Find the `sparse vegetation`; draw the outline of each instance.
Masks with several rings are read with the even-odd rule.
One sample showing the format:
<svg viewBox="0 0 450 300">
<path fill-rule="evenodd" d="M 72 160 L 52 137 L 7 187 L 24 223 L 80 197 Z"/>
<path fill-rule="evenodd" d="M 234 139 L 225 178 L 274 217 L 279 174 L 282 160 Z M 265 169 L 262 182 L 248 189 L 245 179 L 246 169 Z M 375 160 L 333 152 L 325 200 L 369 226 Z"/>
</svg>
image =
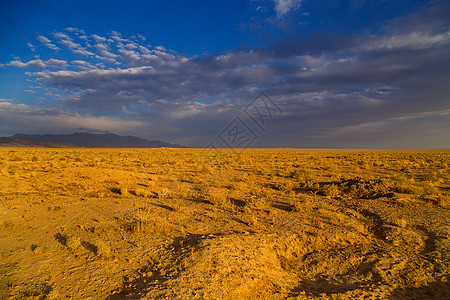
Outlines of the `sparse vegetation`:
<svg viewBox="0 0 450 300">
<path fill-rule="evenodd" d="M 110 258 L 112 255 L 112 251 L 110 247 L 104 242 L 102 241 L 98 241 L 96 244 L 96 255 L 103 258 Z"/>
<path fill-rule="evenodd" d="M 124 196 L 128 196 L 129 194 L 128 188 L 124 187 L 121 187 L 120 190 L 120 194 Z"/>
<path fill-rule="evenodd" d="M 402 228 L 406 228 L 408 224 L 408 223 L 404 218 L 400 218 L 396 220 L 395 224 L 400 227 Z"/>
<path fill-rule="evenodd" d="M 450 264 L 448 237 L 450 233 L 450 151 L 277 150 L 248 149 L 239 155 L 230 150 L 166 149 L 23 149 L 0 149 L 0 206 L 3 211 L 0 226 L 0 258 L 8 286 L 5 298 L 18 299 L 29 297 L 84 298 L 176 298 L 181 295 L 197 298 L 286 298 L 311 299 L 328 296 L 341 299 L 370 298 L 395 298 L 395 293 L 404 293 L 412 298 L 444 291 Z M 59 291 L 48 288 L 43 292 L 38 286 L 47 281 Z"/>
<path fill-rule="evenodd" d="M 67 239 L 66 244 L 67 248 L 73 251 L 74 251 L 80 248 L 81 246 L 81 239 L 77 236 L 72 236 Z"/>
</svg>

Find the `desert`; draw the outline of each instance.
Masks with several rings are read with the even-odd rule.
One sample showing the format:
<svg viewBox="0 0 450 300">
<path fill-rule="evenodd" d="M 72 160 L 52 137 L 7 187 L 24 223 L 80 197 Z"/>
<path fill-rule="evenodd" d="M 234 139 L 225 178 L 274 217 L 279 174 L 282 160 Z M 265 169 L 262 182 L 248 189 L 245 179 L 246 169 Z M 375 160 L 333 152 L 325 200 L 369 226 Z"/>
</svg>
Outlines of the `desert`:
<svg viewBox="0 0 450 300">
<path fill-rule="evenodd" d="M 234 149 L 169 149 L 8 148 L 0 148 L 0 298 L 5 299 L 448 299 L 450 292 L 448 277 L 450 265 L 450 152 L 446 150 L 349 150 L 303 149 L 248 149 L 238 152 Z"/>
</svg>

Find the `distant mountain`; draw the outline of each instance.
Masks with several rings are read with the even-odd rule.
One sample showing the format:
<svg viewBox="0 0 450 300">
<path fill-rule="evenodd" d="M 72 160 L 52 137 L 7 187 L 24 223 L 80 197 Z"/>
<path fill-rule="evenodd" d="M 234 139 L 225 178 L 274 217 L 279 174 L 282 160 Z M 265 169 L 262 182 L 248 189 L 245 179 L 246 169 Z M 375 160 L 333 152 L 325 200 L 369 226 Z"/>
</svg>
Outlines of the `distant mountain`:
<svg viewBox="0 0 450 300">
<path fill-rule="evenodd" d="M 173 144 L 157 140 L 152 141 L 132 136 L 122 136 L 111 133 L 98 134 L 88 133 L 73 133 L 75 134 L 63 135 L 52 135 L 48 134 L 42 135 L 38 135 L 16 134 L 5 139 L 16 141 L 24 141 L 32 143 L 53 143 L 61 145 L 65 145 L 69 144 L 80 147 L 97 148 L 150 148 L 171 147 L 175 148 L 186 147 L 178 144 Z"/>
<path fill-rule="evenodd" d="M 73 144 L 65 143 L 40 142 L 33 142 L 21 140 L 14 140 L 9 138 L 1 137 L 0 138 L 0 147 L 35 147 L 56 148 L 74 148 L 79 147 Z"/>
</svg>

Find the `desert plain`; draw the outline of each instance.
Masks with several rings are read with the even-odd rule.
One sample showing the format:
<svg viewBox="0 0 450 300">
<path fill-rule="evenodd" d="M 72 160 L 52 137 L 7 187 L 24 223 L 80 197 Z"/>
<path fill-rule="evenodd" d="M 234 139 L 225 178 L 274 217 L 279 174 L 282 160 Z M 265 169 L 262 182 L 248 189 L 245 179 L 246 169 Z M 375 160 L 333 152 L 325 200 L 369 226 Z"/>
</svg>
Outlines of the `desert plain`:
<svg viewBox="0 0 450 300">
<path fill-rule="evenodd" d="M 450 150 L 439 150 L 209 149 L 78 149 L 0 148 L 0 299 L 450 299 Z"/>
</svg>

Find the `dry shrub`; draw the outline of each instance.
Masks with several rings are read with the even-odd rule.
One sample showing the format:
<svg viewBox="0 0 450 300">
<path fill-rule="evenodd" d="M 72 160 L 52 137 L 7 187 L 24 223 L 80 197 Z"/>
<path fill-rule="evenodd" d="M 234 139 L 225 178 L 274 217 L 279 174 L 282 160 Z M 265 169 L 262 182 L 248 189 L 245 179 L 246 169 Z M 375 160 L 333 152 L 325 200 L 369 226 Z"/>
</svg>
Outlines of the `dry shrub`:
<svg viewBox="0 0 450 300">
<path fill-rule="evenodd" d="M 102 241 L 98 241 L 96 244 L 96 255 L 103 258 L 110 258 L 112 255 L 112 251 L 110 247 Z"/>
<path fill-rule="evenodd" d="M 77 236 L 71 236 L 71 237 L 67 239 L 66 244 L 67 248 L 68 248 L 73 251 L 76 250 L 81 247 L 81 241 L 79 237 Z"/>
<path fill-rule="evenodd" d="M 396 220 L 395 223 L 398 226 L 402 228 L 406 228 L 408 224 L 407 222 L 404 218 L 400 218 Z"/>
<path fill-rule="evenodd" d="M 227 197 L 227 190 L 225 189 L 218 188 L 212 187 L 204 186 L 201 188 L 202 198 L 206 201 L 207 201 L 211 204 L 220 207 L 228 206 L 230 205 L 230 201 Z"/>
<path fill-rule="evenodd" d="M 450 196 L 446 195 L 440 195 L 437 200 L 438 205 L 444 208 L 449 208 L 450 206 Z"/>
<path fill-rule="evenodd" d="M 342 195 L 353 198 L 362 199 L 375 199 L 380 197 L 389 196 L 391 192 L 389 182 L 383 179 L 366 179 L 358 177 L 348 180 L 344 180 L 337 184 Z"/>
<path fill-rule="evenodd" d="M 120 190 L 120 194 L 124 196 L 130 195 L 129 194 L 128 188 L 124 187 L 121 187 Z"/>
<path fill-rule="evenodd" d="M 155 216 L 154 214 L 150 214 L 151 210 L 145 210 L 139 209 L 138 211 L 132 219 L 124 224 L 124 229 L 129 232 L 143 234 L 168 235 L 176 232 L 176 228 L 163 217 Z"/>
<path fill-rule="evenodd" d="M 141 188 L 137 188 L 135 191 L 136 196 L 142 197 L 146 197 L 146 198 L 150 197 L 151 194 L 152 193 L 146 190 Z"/>
<path fill-rule="evenodd" d="M 161 189 L 157 194 L 158 194 L 158 199 L 162 199 L 160 200 L 166 199 L 170 197 L 170 193 L 169 189 L 165 188 Z"/>
<path fill-rule="evenodd" d="M 398 193 L 408 194 L 417 195 L 421 195 L 423 190 L 419 187 L 414 186 L 403 182 L 395 182 L 391 184 L 391 190 Z"/>
<path fill-rule="evenodd" d="M 31 247 L 32 252 L 35 254 L 41 254 L 45 252 L 45 248 L 41 246 L 35 245 L 33 244 Z"/>
<path fill-rule="evenodd" d="M 427 195 L 434 195 L 439 193 L 439 189 L 432 183 L 429 183 L 423 187 L 424 193 Z"/>
<path fill-rule="evenodd" d="M 251 197 L 248 201 L 244 201 L 240 200 L 239 202 L 245 204 L 240 206 L 246 206 L 246 205 L 252 209 L 263 210 L 270 210 L 270 206 L 269 202 L 259 197 Z"/>
<path fill-rule="evenodd" d="M 340 192 L 339 188 L 335 185 L 333 184 L 329 184 L 327 185 L 321 186 L 319 191 L 321 194 L 330 198 L 334 198 L 339 196 Z"/>
<path fill-rule="evenodd" d="M 249 216 L 249 220 L 248 222 L 249 226 L 257 226 L 258 224 L 258 219 L 256 215 L 255 214 L 251 214 L 250 218 Z"/>
</svg>

